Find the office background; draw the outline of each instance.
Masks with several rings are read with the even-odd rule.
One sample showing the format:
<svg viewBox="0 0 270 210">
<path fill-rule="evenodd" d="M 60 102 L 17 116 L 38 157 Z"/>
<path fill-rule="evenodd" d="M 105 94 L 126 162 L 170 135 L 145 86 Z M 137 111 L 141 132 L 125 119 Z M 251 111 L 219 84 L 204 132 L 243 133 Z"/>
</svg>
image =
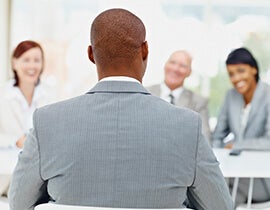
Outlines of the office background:
<svg viewBox="0 0 270 210">
<path fill-rule="evenodd" d="M 270 82 L 270 0 L 265 0 L 75 0 L 0 0 L 0 32 L 1 36 L 0 43 L 0 85 L 11 77 L 10 58 L 12 49 L 21 41 L 27 39 L 32 39 L 41 43 L 45 50 L 46 62 L 43 79 L 49 86 L 57 91 L 61 97 L 65 98 L 77 95 L 86 91 L 96 83 L 97 77 L 94 66 L 87 59 L 87 47 L 90 43 L 89 38 L 90 25 L 94 17 L 100 12 L 108 8 L 117 7 L 125 8 L 133 12 L 143 20 L 146 26 L 150 52 L 147 72 L 143 82 L 146 86 L 163 81 L 163 66 L 170 53 L 178 49 L 188 49 L 192 54 L 194 59 L 192 76 L 186 81 L 186 86 L 210 98 L 209 107 L 211 119 L 215 120 L 224 96 L 225 92 L 230 86 L 224 62 L 228 53 L 234 48 L 242 46 L 248 47 L 259 62 L 261 79 Z"/>
</svg>

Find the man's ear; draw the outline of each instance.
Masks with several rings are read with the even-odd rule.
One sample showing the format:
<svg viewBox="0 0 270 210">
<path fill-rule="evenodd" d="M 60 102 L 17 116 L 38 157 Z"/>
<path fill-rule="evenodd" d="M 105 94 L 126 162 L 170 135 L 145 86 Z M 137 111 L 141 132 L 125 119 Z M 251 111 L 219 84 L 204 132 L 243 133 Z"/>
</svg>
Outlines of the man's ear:
<svg viewBox="0 0 270 210">
<path fill-rule="evenodd" d="M 146 60 L 148 56 L 148 52 L 149 54 L 148 49 L 148 45 L 147 41 L 146 41 L 142 43 L 142 56 L 143 60 Z"/>
<path fill-rule="evenodd" d="M 90 45 L 88 48 L 88 57 L 91 62 L 95 64 L 95 62 L 93 54 L 92 46 Z"/>
</svg>

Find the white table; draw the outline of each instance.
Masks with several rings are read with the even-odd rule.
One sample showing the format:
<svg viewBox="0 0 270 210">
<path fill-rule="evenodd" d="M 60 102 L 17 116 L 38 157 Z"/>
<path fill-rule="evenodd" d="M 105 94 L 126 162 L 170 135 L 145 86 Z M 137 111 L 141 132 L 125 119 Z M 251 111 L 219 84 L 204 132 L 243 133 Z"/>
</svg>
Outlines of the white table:
<svg viewBox="0 0 270 210">
<path fill-rule="evenodd" d="M 9 206 L 8 202 L 4 202 L 0 200 L 0 209 L 3 210 L 9 210 L 10 209 Z"/>
<path fill-rule="evenodd" d="M 17 162 L 18 155 L 20 151 L 19 149 L 13 148 L 4 149 L 0 148 L 0 174 L 3 175 L 10 175 L 12 174 L 14 169 Z"/>
<path fill-rule="evenodd" d="M 220 167 L 224 177 L 234 177 L 235 179 L 232 194 L 233 199 L 235 200 L 239 179 L 240 178 L 250 178 L 250 183 L 248 195 L 248 200 L 247 207 L 249 208 L 251 205 L 253 186 L 254 178 L 270 178 L 270 151 L 244 151 L 238 156 L 230 156 L 229 154 L 230 150 L 226 149 L 219 149 L 215 148 L 213 150 L 217 158 L 220 163 Z"/>
<path fill-rule="evenodd" d="M 11 175 L 12 175 L 14 169 L 17 162 L 17 160 L 18 154 L 20 150 L 13 148 L 4 149 L 0 148 L 0 196 L 5 192 L 8 187 Z M 1 207 L 0 209 L 2 209 Z"/>
</svg>

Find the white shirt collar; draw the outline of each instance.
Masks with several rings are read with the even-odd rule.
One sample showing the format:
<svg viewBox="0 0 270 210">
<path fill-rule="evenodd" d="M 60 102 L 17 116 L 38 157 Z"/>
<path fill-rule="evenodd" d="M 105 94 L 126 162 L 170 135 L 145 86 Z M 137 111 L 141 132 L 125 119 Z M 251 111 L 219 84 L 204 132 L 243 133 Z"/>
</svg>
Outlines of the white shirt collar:
<svg viewBox="0 0 270 210">
<path fill-rule="evenodd" d="M 41 89 L 41 88 L 39 85 L 35 88 L 33 97 L 31 105 L 29 105 L 27 101 L 23 95 L 19 87 L 12 85 L 15 83 L 13 82 L 7 82 L 6 89 L 5 89 L 7 93 L 9 93 L 6 98 L 6 99 L 14 101 L 21 107 L 21 115 L 24 123 L 23 125 L 23 129 L 25 133 L 28 132 L 29 129 L 33 127 L 32 117 L 34 112 L 38 105 L 39 100 L 41 99 L 43 95 Z"/>
<path fill-rule="evenodd" d="M 160 87 L 161 87 L 161 98 L 162 98 L 167 101 L 169 101 L 169 94 L 172 94 L 176 100 L 179 98 L 184 89 L 182 86 L 173 90 L 173 91 L 170 90 L 164 82 L 163 82 Z"/>
<path fill-rule="evenodd" d="M 134 78 L 123 76 L 108 76 L 110 77 L 101 78 L 103 79 L 99 80 L 99 82 L 106 81 L 124 81 L 135 82 L 140 83 L 139 81 Z"/>
</svg>

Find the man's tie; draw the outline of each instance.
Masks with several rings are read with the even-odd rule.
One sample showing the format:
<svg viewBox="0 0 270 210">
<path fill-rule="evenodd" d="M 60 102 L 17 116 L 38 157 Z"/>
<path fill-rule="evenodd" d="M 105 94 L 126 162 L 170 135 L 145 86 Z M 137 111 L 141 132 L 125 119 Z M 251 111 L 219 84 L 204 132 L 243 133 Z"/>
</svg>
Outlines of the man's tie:
<svg viewBox="0 0 270 210">
<path fill-rule="evenodd" d="M 170 103 L 173 104 L 175 104 L 174 100 L 175 98 L 171 92 L 169 95 L 170 99 Z"/>
</svg>

